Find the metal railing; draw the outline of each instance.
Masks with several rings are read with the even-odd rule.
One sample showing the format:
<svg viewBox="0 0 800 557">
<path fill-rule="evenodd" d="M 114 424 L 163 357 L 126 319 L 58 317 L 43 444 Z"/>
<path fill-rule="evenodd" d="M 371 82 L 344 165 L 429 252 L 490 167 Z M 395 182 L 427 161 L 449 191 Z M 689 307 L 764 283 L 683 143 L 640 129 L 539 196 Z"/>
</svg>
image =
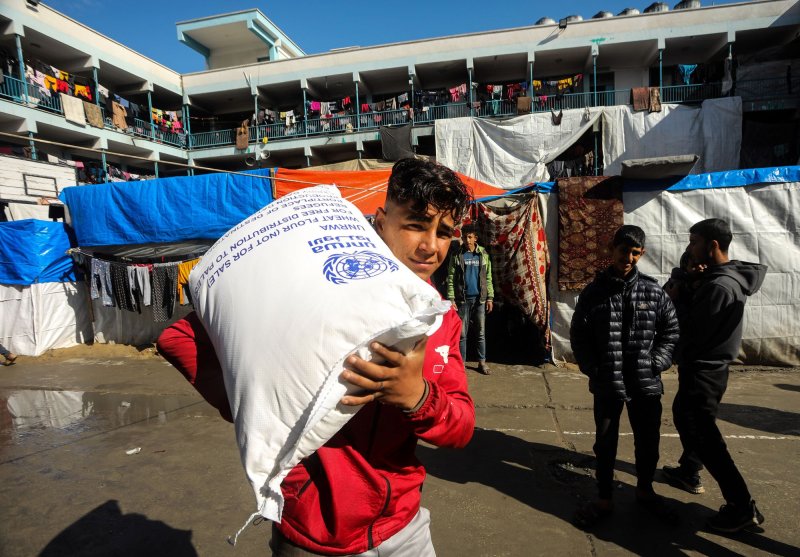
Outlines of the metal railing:
<svg viewBox="0 0 800 557">
<path fill-rule="evenodd" d="M 310 136 L 338 134 L 377 129 L 383 126 L 411 123 L 415 125 L 429 125 L 437 120 L 462 117 L 497 118 L 517 116 L 517 102 L 505 99 L 484 101 L 479 108 L 472 108 L 465 102 L 433 106 L 415 110 L 412 117 L 409 111 L 404 109 L 344 115 L 335 115 L 287 124 L 283 121 L 248 128 L 249 143 L 261 142 L 265 137 L 270 141 L 294 139 Z M 661 86 L 661 102 L 689 104 L 726 96 L 740 96 L 748 110 L 762 110 L 800 107 L 800 76 L 792 78 L 773 78 L 733 82 L 727 89 L 721 82 L 714 83 Z M 105 128 L 185 149 L 203 149 L 235 145 L 235 132 L 233 128 L 186 134 L 163 130 L 147 121 L 136 118 L 126 130 L 118 130 L 101 106 Z M 532 112 L 556 111 L 599 106 L 615 106 L 631 104 L 631 89 L 547 95 L 533 93 L 531 107 Z M 0 85 L 0 98 L 49 112 L 63 115 L 59 93 L 46 95 L 39 88 L 7 74 Z"/>
</svg>

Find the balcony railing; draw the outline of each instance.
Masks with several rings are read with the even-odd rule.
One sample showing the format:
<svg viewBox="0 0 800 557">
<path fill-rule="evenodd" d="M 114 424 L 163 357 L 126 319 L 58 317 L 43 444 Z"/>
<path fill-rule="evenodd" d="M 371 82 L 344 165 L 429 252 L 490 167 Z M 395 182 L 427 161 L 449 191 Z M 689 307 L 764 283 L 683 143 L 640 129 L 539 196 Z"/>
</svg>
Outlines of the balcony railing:
<svg viewBox="0 0 800 557">
<path fill-rule="evenodd" d="M 517 103 L 509 100 L 490 100 L 473 109 L 466 102 L 427 107 L 415 110 L 413 114 L 404 109 L 346 115 L 336 115 L 292 122 L 283 120 L 273 124 L 252 126 L 248 129 L 249 143 L 295 139 L 324 135 L 341 134 L 378 129 L 382 126 L 411 123 L 418 126 L 432 125 L 436 120 L 463 117 L 496 118 L 517 116 Z M 748 110 L 762 110 L 800 108 L 800 76 L 792 78 L 775 78 L 734 82 L 729 90 L 723 91 L 723 83 L 715 83 L 662 86 L 661 91 L 661 103 L 699 103 L 704 100 L 732 95 L 740 96 Z M 204 149 L 235 145 L 235 132 L 232 128 L 188 134 L 165 131 L 147 121 L 136 118 L 127 130 L 117 130 L 101 106 L 105 128 L 185 149 Z M 625 105 L 631 103 L 631 89 L 574 93 L 560 95 L 542 95 L 534 93 L 531 106 L 532 112 L 556 111 L 599 106 L 612 106 Z M 39 89 L 11 76 L 5 76 L 0 86 L 0 98 L 52 113 L 63 115 L 59 94 L 45 95 Z"/>
</svg>

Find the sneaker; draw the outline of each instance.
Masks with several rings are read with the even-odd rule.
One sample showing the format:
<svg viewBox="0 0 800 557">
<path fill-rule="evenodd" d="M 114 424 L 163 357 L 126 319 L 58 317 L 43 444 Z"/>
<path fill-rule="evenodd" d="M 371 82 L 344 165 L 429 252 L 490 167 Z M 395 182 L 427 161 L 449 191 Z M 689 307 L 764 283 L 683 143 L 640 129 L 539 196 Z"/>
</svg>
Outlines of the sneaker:
<svg viewBox="0 0 800 557">
<path fill-rule="evenodd" d="M 726 504 L 721 507 L 719 513 L 707 521 L 707 525 L 710 529 L 721 532 L 730 533 L 734 533 L 749 527 L 758 526 L 763 523 L 765 519 L 756 506 L 755 501 L 751 500 L 749 504 L 744 508 L 731 504 Z"/>
<path fill-rule="evenodd" d="M 662 473 L 668 484 L 693 494 L 703 494 L 705 490 L 698 475 L 691 476 L 682 471 L 681 466 L 663 466 Z"/>
<path fill-rule="evenodd" d="M 478 366 L 478 370 L 481 374 L 486 375 L 490 375 L 491 373 L 490 369 L 484 361 L 480 361 Z"/>
</svg>

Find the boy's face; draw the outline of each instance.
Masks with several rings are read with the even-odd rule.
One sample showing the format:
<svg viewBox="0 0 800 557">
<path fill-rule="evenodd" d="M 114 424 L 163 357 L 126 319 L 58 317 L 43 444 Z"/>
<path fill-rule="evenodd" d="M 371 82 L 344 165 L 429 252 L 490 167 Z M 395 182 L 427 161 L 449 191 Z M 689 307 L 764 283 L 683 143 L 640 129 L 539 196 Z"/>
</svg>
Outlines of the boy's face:
<svg viewBox="0 0 800 557">
<path fill-rule="evenodd" d="M 707 265 L 711 257 L 708 243 L 704 237 L 694 233 L 690 233 L 690 239 L 686 251 L 689 257 L 689 264 L 690 268 L 697 268 L 698 265 Z"/>
<path fill-rule="evenodd" d="M 618 276 L 625 277 L 631 273 L 641 257 L 644 255 L 645 251 L 644 247 L 634 247 L 623 243 L 612 247 L 612 266 Z"/>
<path fill-rule="evenodd" d="M 465 235 L 465 242 L 466 246 L 469 251 L 474 251 L 477 246 L 477 234 L 472 232 Z"/>
<path fill-rule="evenodd" d="M 446 259 L 455 225 L 453 215 L 448 212 L 441 212 L 429 205 L 425 214 L 412 211 L 409 204 L 400 204 L 387 200 L 385 208 L 379 208 L 376 214 L 375 224 L 377 232 L 396 257 L 421 279 L 427 280 Z"/>
</svg>

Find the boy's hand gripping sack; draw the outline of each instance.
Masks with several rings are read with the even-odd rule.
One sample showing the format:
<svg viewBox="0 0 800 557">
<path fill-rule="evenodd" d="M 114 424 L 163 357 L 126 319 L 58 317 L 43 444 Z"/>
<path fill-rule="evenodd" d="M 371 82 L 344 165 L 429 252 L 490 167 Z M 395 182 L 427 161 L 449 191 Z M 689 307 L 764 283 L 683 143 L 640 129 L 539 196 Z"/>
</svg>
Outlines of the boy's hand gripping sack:
<svg viewBox="0 0 800 557">
<path fill-rule="evenodd" d="M 355 206 L 342 198 L 334 186 L 320 186 L 295 192 L 277 200 L 231 229 L 206 253 L 189 278 L 195 307 L 214 345 L 221 364 L 241 454 L 242 461 L 257 498 L 259 514 L 280 522 L 283 505 L 280 483 L 298 462 L 326 443 L 359 409 L 339 404 L 342 397 L 358 390 L 339 378 L 345 358 L 354 353 L 365 359 L 373 358 L 367 347 L 374 340 L 406 352 L 425 335 L 434 333 L 450 305 L 437 292 L 396 259 Z"/>
</svg>

